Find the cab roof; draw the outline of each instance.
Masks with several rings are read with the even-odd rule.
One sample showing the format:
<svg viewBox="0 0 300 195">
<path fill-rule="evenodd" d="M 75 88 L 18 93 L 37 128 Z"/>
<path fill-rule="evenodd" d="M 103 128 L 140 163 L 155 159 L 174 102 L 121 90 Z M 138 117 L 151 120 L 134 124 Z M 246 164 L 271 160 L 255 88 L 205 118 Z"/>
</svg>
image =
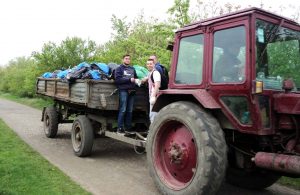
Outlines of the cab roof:
<svg viewBox="0 0 300 195">
<path fill-rule="evenodd" d="M 183 27 L 176 31 L 179 32 L 189 30 L 201 27 L 210 25 L 216 22 L 218 22 L 233 18 L 240 17 L 257 13 L 271 17 L 277 19 L 284 19 L 286 23 L 287 22 L 298 26 L 300 25 L 296 22 L 288 18 L 286 18 L 262 9 L 254 7 L 250 7 L 252 8 L 249 8 L 226 14 L 220 16 L 214 17 L 196 22 L 190 24 Z"/>
</svg>

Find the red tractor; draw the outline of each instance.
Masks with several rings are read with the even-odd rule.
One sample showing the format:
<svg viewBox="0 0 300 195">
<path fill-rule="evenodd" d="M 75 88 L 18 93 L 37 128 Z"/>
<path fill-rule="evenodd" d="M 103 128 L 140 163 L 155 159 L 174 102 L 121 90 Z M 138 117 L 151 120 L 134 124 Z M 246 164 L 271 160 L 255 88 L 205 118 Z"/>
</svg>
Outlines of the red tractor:
<svg viewBox="0 0 300 195">
<path fill-rule="evenodd" d="M 217 192 L 225 177 L 228 182 L 243 187 L 254 189 L 261 189 L 270 186 L 282 176 L 299 177 L 300 173 L 300 25 L 293 21 L 256 8 L 252 8 L 187 25 L 176 32 L 174 44 L 169 47 L 173 52 L 168 89 L 161 91 L 153 108 L 158 113 L 150 127 L 147 139 L 137 133 L 135 138 L 118 135 L 114 132 L 112 126 L 116 121 L 118 110 L 118 98 L 114 81 L 79 80 L 72 84 L 60 81 L 60 79 L 37 79 L 37 93 L 54 98 L 54 105 L 44 109 L 42 118 L 46 137 L 55 138 L 59 123 L 73 122 L 71 135 L 74 154 L 81 157 L 91 154 L 94 137 L 99 134 L 137 146 L 138 150 L 146 148 L 150 173 L 162 194 L 200 194 L 209 195 Z M 133 122 L 148 129 L 148 89 L 138 88 L 133 117 Z"/>
<path fill-rule="evenodd" d="M 169 89 L 162 90 L 153 109 L 159 113 L 151 125 L 147 141 L 147 155 L 151 175 L 161 192 L 165 194 L 212 194 L 216 193 L 225 177 L 228 182 L 239 186 L 254 189 L 266 188 L 274 183 L 282 176 L 299 177 L 300 173 L 300 25 L 293 21 L 257 8 L 252 8 L 198 22 L 186 26 L 176 31 L 170 75 Z"/>
</svg>

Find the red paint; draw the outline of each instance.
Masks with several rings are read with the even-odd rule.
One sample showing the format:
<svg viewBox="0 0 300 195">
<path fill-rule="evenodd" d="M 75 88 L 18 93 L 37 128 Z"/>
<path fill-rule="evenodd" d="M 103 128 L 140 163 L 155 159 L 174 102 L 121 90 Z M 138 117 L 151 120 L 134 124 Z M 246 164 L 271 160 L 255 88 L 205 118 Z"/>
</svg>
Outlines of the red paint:
<svg viewBox="0 0 300 195">
<path fill-rule="evenodd" d="M 284 114 L 282 114 L 277 117 L 279 118 L 278 127 L 280 129 L 295 129 L 295 126 L 290 115 Z"/>
<path fill-rule="evenodd" d="M 258 152 L 255 156 L 254 160 L 257 167 L 274 170 L 274 171 L 278 171 L 282 172 L 289 173 L 299 176 L 300 176 L 300 156 L 291 155 L 287 155 L 272 153 Z"/>
<path fill-rule="evenodd" d="M 163 94 L 170 94 L 170 95 L 174 94 L 174 95 L 178 94 L 187 95 L 191 95 L 195 97 L 201 104 L 204 107 L 210 109 L 219 109 L 221 108 L 219 104 L 217 103 L 213 97 L 207 90 L 203 89 L 194 90 L 186 89 L 185 90 L 179 89 L 170 89 L 162 91 L 161 91 L 160 95 Z"/>
<path fill-rule="evenodd" d="M 274 111 L 275 109 L 278 113 L 291 114 L 300 114 L 300 94 L 292 93 L 284 94 L 286 93 L 278 93 L 273 96 L 274 98 Z"/>
<path fill-rule="evenodd" d="M 180 190 L 186 187 L 192 179 L 195 173 L 193 172 L 196 170 L 197 162 L 197 149 L 195 143 L 195 139 L 192 134 L 190 130 L 184 125 L 179 122 L 175 121 L 170 121 L 163 125 L 158 132 L 154 151 L 153 155 L 156 169 L 161 181 L 165 183 L 169 188 L 176 190 Z"/>
<path fill-rule="evenodd" d="M 289 140 L 289 141 L 286 146 L 286 150 L 291 152 L 292 151 L 294 150 L 295 146 L 297 143 L 296 139 L 293 139 Z"/>
<path fill-rule="evenodd" d="M 293 81 L 289 79 L 287 79 L 283 81 L 283 86 L 282 87 L 285 91 L 285 93 L 287 93 L 291 91 L 295 87 Z"/>
</svg>

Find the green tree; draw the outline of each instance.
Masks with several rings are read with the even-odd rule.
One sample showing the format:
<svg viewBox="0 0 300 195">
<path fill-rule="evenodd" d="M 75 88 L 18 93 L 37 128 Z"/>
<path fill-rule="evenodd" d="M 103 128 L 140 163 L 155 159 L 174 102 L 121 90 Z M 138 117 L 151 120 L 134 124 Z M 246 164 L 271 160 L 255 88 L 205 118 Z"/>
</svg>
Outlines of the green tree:
<svg viewBox="0 0 300 195">
<path fill-rule="evenodd" d="M 170 52 L 166 50 L 167 45 L 169 41 L 173 40 L 173 31 L 176 27 L 167 23 L 160 23 L 157 19 L 153 19 L 150 21 L 145 20 L 142 14 L 137 17 L 134 20 L 131 24 L 129 29 L 126 29 L 128 33 L 126 37 L 121 39 L 117 30 L 115 35 L 113 39 L 101 46 L 96 55 L 96 60 L 108 63 L 110 62 L 121 63 L 122 56 L 126 53 L 130 54 L 132 57 L 132 64 L 144 65 L 150 54 L 156 54 L 159 58 L 161 62 L 168 66 L 170 61 Z M 114 20 L 121 21 L 120 23 L 125 23 L 124 19 L 119 19 L 114 16 Z M 119 25 L 113 22 L 113 29 L 118 29 L 115 25 Z"/>
<path fill-rule="evenodd" d="M 112 29 L 117 33 L 112 35 L 115 37 L 113 38 L 118 39 L 124 39 L 128 38 L 130 32 L 129 32 L 131 24 L 126 22 L 126 17 L 125 17 L 121 19 L 116 17 L 117 16 L 113 14 L 111 19 L 112 25 Z"/>
<path fill-rule="evenodd" d="M 81 62 L 86 61 L 93 61 L 95 53 L 96 53 L 97 47 L 95 42 L 90 40 L 84 40 L 77 37 L 67 38 L 61 42 L 61 44 L 57 46 L 56 44 L 51 42 L 44 44 L 41 52 L 33 52 L 32 55 L 37 62 L 39 66 L 38 67 L 40 70 L 53 72 L 55 69 L 66 68 L 76 65 Z"/>
<path fill-rule="evenodd" d="M 174 5 L 170 8 L 168 9 L 168 13 L 170 14 L 172 18 L 171 21 L 175 23 L 178 27 L 182 27 L 185 25 L 190 24 L 193 19 L 189 13 L 190 4 L 190 0 L 175 0 L 174 3 Z"/>
<path fill-rule="evenodd" d="M 2 68 L 1 72 L 0 89 L 1 91 L 8 92 L 15 94 L 15 95 L 32 97 L 35 93 L 35 85 L 36 77 L 40 74 L 37 70 L 35 61 L 33 59 L 24 57 L 19 57 L 15 59 L 10 61 L 7 67 L 3 68 Z"/>
</svg>

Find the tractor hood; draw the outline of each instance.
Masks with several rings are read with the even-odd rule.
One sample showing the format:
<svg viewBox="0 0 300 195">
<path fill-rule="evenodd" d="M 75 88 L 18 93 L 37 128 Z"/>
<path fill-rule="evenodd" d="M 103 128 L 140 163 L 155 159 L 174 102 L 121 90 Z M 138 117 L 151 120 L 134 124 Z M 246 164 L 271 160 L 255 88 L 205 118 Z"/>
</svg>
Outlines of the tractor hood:
<svg viewBox="0 0 300 195">
<path fill-rule="evenodd" d="M 300 94 L 298 93 L 277 93 L 279 94 L 274 94 L 274 110 L 279 113 L 286 114 L 293 114 L 300 115 Z"/>
</svg>

